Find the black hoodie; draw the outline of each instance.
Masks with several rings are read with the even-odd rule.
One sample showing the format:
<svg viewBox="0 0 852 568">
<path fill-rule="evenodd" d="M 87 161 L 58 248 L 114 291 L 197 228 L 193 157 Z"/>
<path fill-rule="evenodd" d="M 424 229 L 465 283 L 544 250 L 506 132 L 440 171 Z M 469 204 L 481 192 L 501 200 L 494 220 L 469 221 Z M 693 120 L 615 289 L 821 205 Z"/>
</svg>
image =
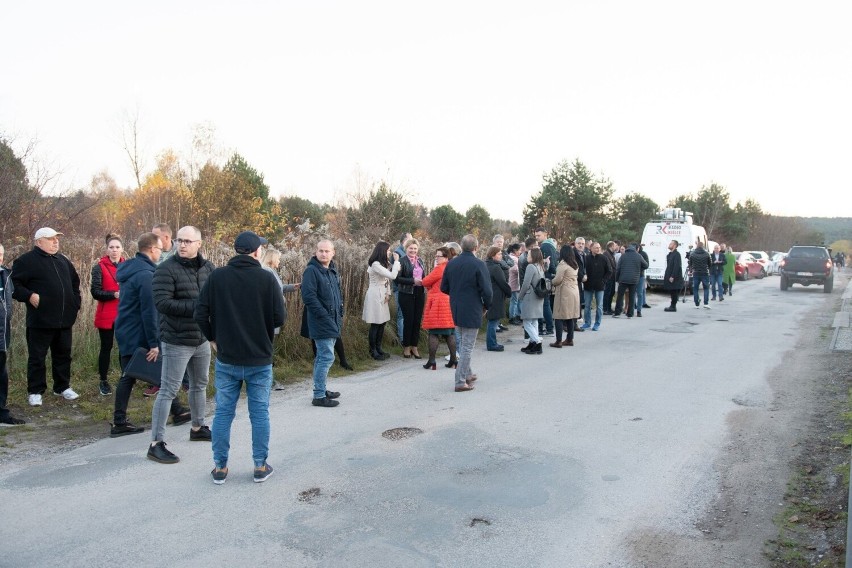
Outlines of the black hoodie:
<svg viewBox="0 0 852 568">
<path fill-rule="evenodd" d="M 60 329 L 73 327 L 81 304 L 80 281 L 78 274 L 70 260 L 62 254 L 50 254 L 35 246 L 31 251 L 25 253 L 15 260 L 12 267 L 13 297 L 26 305 L 27 310 L 26 325 L 33 328 Z M 28 302 L 33 293 L 39 294 L 39 307 L 35 308 Z"/>
</svg>

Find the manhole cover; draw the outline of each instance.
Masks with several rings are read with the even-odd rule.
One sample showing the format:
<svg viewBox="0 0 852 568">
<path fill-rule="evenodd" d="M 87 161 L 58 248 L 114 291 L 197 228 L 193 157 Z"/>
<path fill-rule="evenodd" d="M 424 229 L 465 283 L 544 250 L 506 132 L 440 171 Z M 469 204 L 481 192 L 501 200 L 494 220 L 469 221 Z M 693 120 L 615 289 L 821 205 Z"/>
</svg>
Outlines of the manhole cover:
<svg viewBox="0 0 852 568">
<path fill-rule="evenodd" d="M 387 430 L 382 433 L 382 437 L 394 441 L 409 438 L 423 433 L 423 430 L 413 427 L 401 427 Z"/>
</svg>

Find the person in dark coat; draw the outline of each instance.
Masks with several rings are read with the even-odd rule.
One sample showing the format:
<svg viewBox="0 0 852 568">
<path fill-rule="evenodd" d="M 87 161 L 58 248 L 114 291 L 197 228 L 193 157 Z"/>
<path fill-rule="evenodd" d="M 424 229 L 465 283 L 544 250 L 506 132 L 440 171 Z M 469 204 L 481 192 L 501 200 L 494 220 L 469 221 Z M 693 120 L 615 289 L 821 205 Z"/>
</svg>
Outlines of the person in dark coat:
<svg viewBox="0 0 852 568">
<path fill-rule="evenodd" d="M 9 381 L 7 363 L 7 354 L 11 339 L 11 323 L 13 307 L 11 272 L 3 263 L 5 250 L 2 244 L 0 244 L 0 424 L 19 425 L 25 424 L 24 420 L 12 416 L 7 408 L 8 388 Z"/>
<path fill-rule="evenodd" d="M 35 233 L 35 247 L 22 255 L 14 262 L 12 270 L 13 292 L 14 299 L 25 304 L 27 309 L 26 321 L 28 354 L 27 375 L 28 402 L 32 406 L 42 406 L 42 396 L 46 390 L 46 362 L 47 350 L 51 352 L 53 383 L 53 393 L 69 400 L 76 400 L 79 396 L 70 386 L 71 372 L 72 328 L 81 305 L 80 284 L 79 275 L 70 260 L 59 252 L 59 237 L 63 234 L 45 226 Z"/>
<path fill-rule="evenodd" d="M 614 241 L 609 241 L 606 245 L 606 249 L 603 253 L 610 267 L 610 275 L 605 284 L 603 298 L 603 315 L 612 315 L 612 300 L 615 295 L 616 288 L 615 275 L 617 267 L 617 263 L 615 253 L 618 249 L 618 244 Z"/>
<path fill-rule="evenodd" d="M 670 306 L 665 308 L 664 311 L 671 312 L 676 312 L 678 296 L 684 285 L 681 254 L 678 250 L 679 242 L 673 239 L 669 244 L 668 248 L 669 252 L 666 258 L 666 269 L 664 275 L 663 282 L 664 288 L 670 292 L 671 300 Z"/>
<path fill-rule="evenodd" d="M 303 275 L 301 290 L 302 297 L 305 308 L 305 315 L 309 337 L 315 342 L 317 350 L 313 370 L 313 394 L 312 405 L 320 407 L 335 407 L 340 403 L 336 400 L 341 393 L 326 390 L 327 373 L 334 361 L 334 344 L 341 333 L 343 317 L 343 298 L 338 274 L 333 264 L 334 246 L 330 240 L 322 240 L 317 245 L 315 254 L 308 263 Z"/>
<path fill-rule="evenodd" d="M 721 251 L 721 248 L 718 244 L 714 246 L 713 252 L 711 255 L 710 278 L 710 285 L 712 293 L 712 299 L 716 300 L 718 295 L 718 301 L 724 301 L 724 295 L 723 280 L 726 262 L 725 253 Z"/>
<path fill-rule="evenodd" d="M 611 265 L 606 255 L 601 253 L 601 244 L 596 242 L 591 245 L 591 254 L 587 255 L 585 261 L 585 274 L 586 278 L 584 288 L 584 322 L 583 329 L 599 330 L 603 313 L 603 301 L 606 284 L 613 276 Z M 591 306 L 593 299 L 595 303 L 595 321 L 593 327 L 591 320 Z"/>
<path fill-rule="evenodd" d="M 505 347 L 497 342 L 497 330 L 505 311 L 505 300 L 512 295 L 502 263 L 503 252 L 499 246 L 493 246 L 488 249 L 485 263 L 489 274 L 492 288 L 492 297 L 491 306 L 487 312 L 486 345 L 488 351 L 503 351 Z"/>
<path fill-rule="evenodd" d="M 162 241 L 155 233 L 144 233 L 137 241 L 137 252 L 134 258 L 121 263 L 116 270 L 116 278 L 121 290 L 115 322 L 115 337 L 118 345 L 120 366 L 124 370 L 135 352 L 140 347 L 148 351 L 146 357 L 148 361 L 156 361 L 160 354 L 158 314 L 154 301 L 152 284 L 155 269 L 162 251 Z M 113 421 L 110 431 L 110 438 L 144 432 L 144 428 L 127 421 L 127 407 L 136 380 L 122 373 L 115 391 Z M 172 398 L 170 410 L 175 426 L 191 420 L 191 412 L 180 404 L 178 398 Z"/>
<path fill-rule="evenodd" d="M 493 292 L 488 271 L 483 261 L 479 260 L 474 254 L 478 247 L 478 241 L 474 235 L 468 234 L 461 241 L 462 253 L 448 264 L 441 283 L 441 291 L 449 295 L 453 320 L 461 336 L 459 363 L 455 375 L 455 392 L 464 392 L 473 390 L 473 383 L 477 377 L 470 370 L 471 355 L 475 344 L 477 334 L 482 322 L 482 316 L 491 306 Z"/>
<path fill-rule="evenodd" d="M 237 254 L 228 261 L 227 265 L 213 271 L 201 291 L 194 312 L 194 318 L 206 338 L 215 348 L 216 413 L 213 421 L 212 440 L 214 467 L 211 473 L 215 484 L 223 484 L 227 478 L 231 428 L 243 383 L 245 383 L 247 404 L 251 425 L 254 471 L 253 482 L 263 482 L 273 473 L 273 469 L 267 462 L 270 432 L 269 401 L 273 378 L 272 367 L 274 331 L 284 323 L 285 313 L 283 293 L 276 277 L 262 267 L 259 260 L 262 248 L 268 241 L 251 231 L 243 231 L 235 238 L 234 247 Z"/>
<path fill-rule="evenodd" d="M 709 288 L 710 284 L 710 277 L 711 259 L 710 255 L 703 246 L 702 242 L 698 239 L 694 250 L 692 250 L 689 256 L 689 272 L 691 276 L 693 293 L 693 297 L 696 309 L 700 308 L 699 289 L 699 285 L 703 285 L 704 297 L 704 308 L 711 309 L 709 303 L 710 292 Z"/>
<path fill-rule="evenodd" d="M 629 319 L 633 317 L 635 294 L 635 289 L 639 281 L 641 273 L 644 269 L 648 268 L 648 262 L 637 252 L 635 244 L 630 244 L 620 258 L 616 271 L 616 280 L 618 283 L 618 288 L 616 306 L 612 317 L 619 317 L 622 312 L 624 297 L 626 292 L 628 302 L 626 314 Z"/>
</svg>

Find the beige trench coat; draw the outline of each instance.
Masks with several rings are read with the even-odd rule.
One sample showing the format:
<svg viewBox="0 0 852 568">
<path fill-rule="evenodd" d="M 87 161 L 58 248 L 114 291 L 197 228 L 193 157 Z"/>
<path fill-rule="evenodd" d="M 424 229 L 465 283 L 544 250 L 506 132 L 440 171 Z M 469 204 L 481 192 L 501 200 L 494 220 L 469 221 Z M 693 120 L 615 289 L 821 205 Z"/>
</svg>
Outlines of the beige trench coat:
<svg viewBox="0 0 852 568">
<path fill-rule="evenodd" d="M 366 323 L 379 324 L 389 321 L 390 317 L 388 302 L 392 294 L 391 281 L 395 279 L 400 269 L 399 261 L 394 262 L 391 271 L 382 266 L 377 260 L 368 269 L 369 286 L 365 296 L 362 314 L 362 318 Z"/>
<path fill-rule="evenodd" d="M 557 267 L 556 274 L 552 281 L 553 287 L 555 291 L 555 295 L 553 307 L 553 318 L 561 320 L 576 319 L 580 318 L 580 303 L 578 283 L 577 280 L 578 270 L 569 266 L 565 262 L 560 261 Z"/>
</svg>

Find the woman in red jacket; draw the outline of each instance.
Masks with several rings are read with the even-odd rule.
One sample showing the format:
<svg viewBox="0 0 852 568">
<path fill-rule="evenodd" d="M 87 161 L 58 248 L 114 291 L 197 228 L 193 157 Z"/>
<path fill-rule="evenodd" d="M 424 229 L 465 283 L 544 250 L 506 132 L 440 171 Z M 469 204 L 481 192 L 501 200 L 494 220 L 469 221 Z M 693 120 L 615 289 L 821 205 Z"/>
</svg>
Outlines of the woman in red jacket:
<svg viewBox="0 0 852 568">
<path fill-rule="evenodd" d="M 450 368 L 457 367 L 456 350 L 455 327 L 450 309 L 449 296 L 440 290 L 440 285 L 446 265 L 452 254 L 447 247 L 441 247 L 436 250 L 434 268 L 422 281 L 422 285 L 427 291 L 427 295 L 421 327 L 427 330 L 429 335 L 429 357 L 427 363 L 423 365 L 424 369 L 436 370 L 436 354 L 440 338 L 444 337 L 449 349 L 451 359 L 445 366 Z"/>
<path fill-rule="evenodd" d="M 99 390 L 100 394 L 106 396 L 112 393 L 112 389 L 108 381 L 107 376 L 109 370 L 114 337 L 114 323 L 118 312 L 119 296 L 119 286 L 116 276 L 118 264 L 124 261 L 123 254 L 123 241 L 116 235 L 110 234 L 105 238 L 107 253 L 92 267 L 91 278 L 91 294 L 97 302 L 97 306 L 94 318 L 94 325 L 98 329 L 100 340 L 100 350 L 98 360 L 98 368 L 100 379 Z"/>
</svg>

